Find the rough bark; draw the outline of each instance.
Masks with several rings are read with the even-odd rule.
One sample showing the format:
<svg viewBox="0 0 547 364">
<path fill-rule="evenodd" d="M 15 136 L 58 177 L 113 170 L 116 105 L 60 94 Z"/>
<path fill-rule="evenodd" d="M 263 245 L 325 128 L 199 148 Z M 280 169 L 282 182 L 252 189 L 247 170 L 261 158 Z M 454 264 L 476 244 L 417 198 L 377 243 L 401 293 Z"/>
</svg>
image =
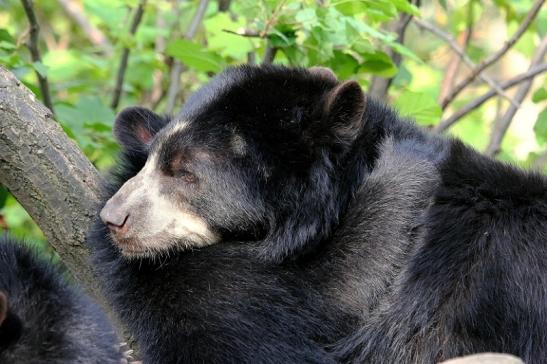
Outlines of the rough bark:
<svg viewBox="0 0 547 364">
<path fill-rule="evenodd" d="M 21 84 L 12 73 L 0 66 L 0 183 L 8 188 L 40 227 L 48 240 L 77 281 L 106 308 L 96 280 L 88 263 L 89 253 L 84 243 L 87 231 L 95 215 L 100 196 L 102 180 L 97 171 L 76 145 L 68 138 L 59 125 L 52 119 L 51 111 L 37 101 L 31 91 Z"/>
</svg>

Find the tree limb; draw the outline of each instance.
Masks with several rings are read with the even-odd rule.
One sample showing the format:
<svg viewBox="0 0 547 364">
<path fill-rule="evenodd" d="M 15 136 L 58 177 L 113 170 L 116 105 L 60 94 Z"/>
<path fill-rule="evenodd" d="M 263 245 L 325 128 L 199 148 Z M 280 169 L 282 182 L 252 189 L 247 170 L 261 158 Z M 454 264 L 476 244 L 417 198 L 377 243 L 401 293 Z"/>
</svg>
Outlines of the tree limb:
<svg viewBox="0 0 547 364">
<path fill-rule="evenodd" d="M 537 158 L 533 163 L 533 168 L 539 171 L 543 171 L 545 167 L 546 165 L 547 167 L 547 150 L 544 150 Z"/>
<path fill-rule="evenodd" d="M 221 12 L 227 12 L 229 9 L 231 4 L 231 0 L 218 0 L 218 11 Z"/>
<path fill-rule="evenodd" d="M 111 104 L 112 109 L 116 110 L 119 104 L 123 87 L 124 79 L 128 62 L 130 50 L 127 47 L 122 50 L 122 55 L 118 69 L 115 87 Z M 134 16 L 131 23 L 130 30 L 130 35 L 134 36 L 140 23 L 144 12 L 144 8 L 146 4 L 146 0 L 140 0 L 139 4 L 137 8 Z"/>
<path fill-rule="evenodd" d="M 491 90 L 470 102 L 449 117 L 443 120 L 433 128 L 433 132 L 440 133 L 445 131 L 462 118 L 472 111 L 476 109 L 491 98 L 498 94 L 493 90 Z M 537 75 L 547 71 L 547 62 L 537 66 L 532 69 L 500 84 L 501 87 L 505 90 L 510 88 L 520 83 L 535 77 Z"/>
<path fill-rule="evenodd" d="M 278 48 L 274 46 L 268 41 L 264 54 L 263 59 L 261 64 L 263 65 L 267 65 L 272 64 L 278 50 Z"/>
<path fill-rule="evenodd" d="M 458 75 L 462 60 L 456 53 L 451 58 L 446 68 L 444 76 L 441 85 L 438 98 L 440 103 L 443 99 L 449 93 L 453 86 L 457 76 Z M 466 28 L 460 35 L 457 40 L 458 44 L 461 44 L 461 49 L 465 52 L 473 36 L 474 20 L 474 1 L 469 1 L 467 6 L 466 23 Z"/>
<path fill-rule="evenodd" d="M 394 78 L 394 77 L 387 78 L 378 76 L 373 76 L 368 92 L 368 93 L 378 99 L 385 99 L 389 88 Z M 393 29 L 397 35 L 397 42 L 403 45 L 406 30 L 412 18 L 411 14 L 403 13 L 393 25 Z M 390 47 L 386 52 L 396 66 L 399 67 L 402 60 L 402 57 L 400 53 L 396 52 Z M 420 1 L 412 1 L 418 5 Z"/>
<path fill-rule="evenodd" d="M 532 7 L 523 21 L 517 30 L 510 39 L 508 39 L 500 49 L 485 59 L 477 66 L 476 66 L 468 76 L 453 88 L 451 92 L 447 95 L 441 103 L 442 109 L 445 109 L 465 87 L 471 83 L 475 78 L 481 74 L 483 70 L 497 61 L 510 49 L 511 49 L 524 33 L 538 14 L 546 0 L 538 0 Z"/>
<path fill-rule="evenodd" d="M 171 70 L 169 87 L 167 92 L 166 111 L 167 114 L 172 114 L 180 91 L 180 77 L 184 69 L 183 64 L 176 59 Z M 185 39 L 192 39 L 195 35 L 206 11 L 209 1 L 210 0 L 200 0 L 198 7 L 189 27 L 184 36 Z"/>
<path fill-rule="evenodd" d="M 417 25 L 424 29 L 429 31 L 445 41 L 458 55 L 471 70 L 476 68 L 475 64 L 471 60 L 464 51 L 450 35 L 444 32 L 433 25 L 421 19 L 416 19 L 415 17 L 414 21 Z M 483 73 L 479 73 L 477 76 L 487 83 L 501 96 L 507 99 L 509 102 L 514 103 L 512 99 L 505 93 L 498 83 L 493 80 Z"/>
<path fill-rule="evenodd" d="M 494 156 L 498 154 L 501 148 L 501 144 L 504 137 L 520 105 L 529 92 L 533 82 L 533 79 L 529 79 L 522 83 L 517 91 L 515 98 L 517 105 L 510 105 L 506 112 L 494 125 L 489 143 L 484 153 L 489 156 Z M 547 52 L 547 35 L 538 47 L 530 65 L 529 70 L 534 68 L 542 62 Z"/>
<path fill-rule="evenodd" d="M 105 35 L 88 20 L 84 13 L 81 2 L 72 0 L 58 0 L 58 1 L 68 15 L 79 25 L 83 32 L 92 44 L 101 48 L 108 54 L 111 54 L 113 49 Z"/>
<path fill-rule="evenodd" d="M 27 17 L 29 22 L 30 30 L 29 40 L 27 44 L 33 62 L 42 62 L 38 46 L 39 32 L 39 25 L 36 16 L 34 12 L 32 0 L 21 0 Z M 54 110 L 48 81 L 46 76 L 42 76 L 40 72 L 36 71 L 40 89 L 45 106 L 49 108 L 54 116 Z"/>
<path fill-rule="evenodd" d="M 86 289 L 106 307 L 103 297 L 88 262 L 89 253 L 84 243 L 88 228 L 95 217 L 103 181 L 97 171 L 73 142 L 64 133 L 58 123 L 51 122 L 52 113 L 37 101 L 31 91 L 19 82 L 12 73 L 0 66 L 0 184 L 8 188 L 40 227 L 48 240 L 76 279 L 84 285 Z"/>
<path fill-rule="evenodd" d="M 253 30 L 247 29 L 243 29 L 243 30 L 239 32 L 228 29 L 222 29 L 222 31 L 227 33 L 236 35 L 244 37 L 255 38 L 264 38 L 261 33 L 258 32 Z"/>
</svg>

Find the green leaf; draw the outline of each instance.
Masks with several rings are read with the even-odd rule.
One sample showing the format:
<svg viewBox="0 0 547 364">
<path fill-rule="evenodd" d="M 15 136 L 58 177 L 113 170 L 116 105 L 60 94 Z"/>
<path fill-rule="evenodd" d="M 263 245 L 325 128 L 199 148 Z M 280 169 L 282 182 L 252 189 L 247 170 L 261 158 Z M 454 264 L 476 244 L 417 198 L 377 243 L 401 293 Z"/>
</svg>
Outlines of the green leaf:
<svg viewBox="0 0 547 364">
<path fill-rule="evenodd" d="M 338 1 L 334 1 L 332 4 L 339 12 L 347 16 L 351 16 L 365 12 L 367 9 L 366 5 L 364 1 L 354 0 L 340 0 Z"/>
<path fill-rule="evenodd" d="M 232 34 L 224 30 L 236 31 L 245 28 L 245 21 L 241 16 L 235 21 L 228 13 L 224 12 L 225 13 L 218 13 L 204 21 L 207 37 L 207 46 L 209 50 L 218 52 L 222 57 L 230 57 L 239 60 L 245 59 L 247 53 L 253 50 L 253 43 L 254 39 Z"/>
<path fill-rule="evenodd" d="M 112 110 L 97 96 L 82 96 L 75 105 L 65 104 L 59 104 L 55 106 L 57 117 L 59 121 L 64 127 L 66 126 L 75 137 L 80 144 L 88 134 L 95 132 L 110 131 L 115 116 Z"/>
<path fill-rule="evenodd" d="M 318 19 L 315 10 L 311 8 L 305 8 L 305 9 L 298 11 L 295 15 L 295 20 L 300 23 L 305 23 L 302 25 L 309 27 L 317 24 L 318 23 Z"/>
<path fill-rule="evenodd" d="M 49 68 L 42 63 L 40 62 L 33 62 L 32 65 L 35 70 L 43 77 L 47 77 L 48 69 Z"/>
<path fill-rule="evenodd" d="M 12 51 L 16 49 L 16 45 L 8 41 L 2 40 L 0 40 L 0 48 L 8 51 Z"/>
<path fill-rule="evenodd" d="M 535 135 L 537 140 L 539 144 L 543 144 L 547 142 L 547 108 L 540 112 L 538 116 L 538 117 L 534 126 Z"/>
<path fill-rule="evenodd" d="M 295 30 L 291 27 L 287 25 L 280 25 L 271 30 L 271 34 L 269 35 L 269 39 L 272 45 L 279 48 L 288 47 L 292 46 L 296 44 L 296 34 Z"/>
<path fill-rule="evenodd" d="M 394 41 L 395 42 L 388 42 L 388 45 L 394 50 L 400 54 L 409 58 L 417 62 L 422 62 L 422 60 L 413 52 L 410 49 L 399 43 Z"/>
<path fill-rule="evenodd" d="M 412 15 L 417 16 L 419 16 L 420 12 L 416 6 L 408 2 L 408 0 L 391 0 L 391 1 L 399 11 L 405 12 Z"/>
<path fill-rule="evenodd" d="M 1 28 L 0 29 L 0 41 L 4 41 L 15 45 L 16 41 L 11 35 L 8 30 Z"/>
<path fill-rule="evenodd" d="M 547 99 L 547 89 L 544 87 L 542 87 L 537 90 L 534 93 L 532 97 L 532 101 L 535 103 L 538 103 Z"/>
<path fill-rule="evenodd" d="M 209 51 L 200 44 L 189 41 L 190 40 L 179 39 L 169 43 L 166 49 L 166 53 L 182 62 L 187 66 L 203 72 L 217 72 L 221 71 L 224 65 L 223 64 L 222 58 L 215 53 Z"/>
<path fill-rule="evenodd" d="M 447 5 L 447 1 L 445 0 L 439 0 L 439 3 L 444 10 L 446 11 L 448 10 Z"/>
<path fill-rule="evenodd" d="M 397 68 L 391 59 L 386 53 L 379 51 L 372 53 L 365 53 L 361 54 L 363 61 L 360 65 L 359 70 L 367 72 L 372 73 L 379 76 L 386 77 L 393 77 L 397 72 Z"/>
<path fill-rule="evenodd" d="M 438 122 L 442 114 L 442 111 L 433 94 L 420 93 L 405 91 L 401 95 L 395 102 L 395 104 L 401 115 L 415 119 L 420 125 L 432 125 Z"/>
</svg>

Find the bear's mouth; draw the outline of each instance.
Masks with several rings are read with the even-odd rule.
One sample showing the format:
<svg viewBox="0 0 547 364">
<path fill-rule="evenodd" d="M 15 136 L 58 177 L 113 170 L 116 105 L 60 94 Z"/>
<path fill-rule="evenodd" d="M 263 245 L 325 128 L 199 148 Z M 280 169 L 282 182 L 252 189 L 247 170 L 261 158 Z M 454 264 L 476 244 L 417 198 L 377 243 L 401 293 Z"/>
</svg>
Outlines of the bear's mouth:
<svg viewBox="0 0 547 364">
<path fill-rule="evenodd" d="M 150 250 L 140 244 L 138 239 L 134 238 L 122 238 L 114 236 L 112 233 L 111 236 L 115 246 L 116 246 L 122 255 L 128 258 L 144 257 L 150 254 Z"/>
</svg>

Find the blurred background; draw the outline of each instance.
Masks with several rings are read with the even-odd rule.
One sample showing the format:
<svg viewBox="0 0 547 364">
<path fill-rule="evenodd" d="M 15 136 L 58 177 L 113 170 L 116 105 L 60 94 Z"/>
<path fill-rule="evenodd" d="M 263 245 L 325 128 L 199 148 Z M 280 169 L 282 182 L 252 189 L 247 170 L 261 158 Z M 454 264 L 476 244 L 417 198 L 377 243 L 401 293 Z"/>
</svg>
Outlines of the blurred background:
<svg viewBox="0 0 547 364">
<path fill-rule="evenodd" d="M 547 86 L 545 58 L 546 49 L 547 11 L 543 1 L 479 0 L 410 1 L 404 0 L 232 0 L 38 0 L 0 0 L 0 64 L 15 73 L 55 114 L 55 118 L 101 172 L 113 164 L 117 149 L 111 133 L 112 124 L 118 110 L 130 105 L 144 105 L 160 113 L 175 113 L 187 96 L 225 67 L 242 63 L 265 64 L 273 63 L 305 67 L 317 65 L 329 67 L 342 79 L 355 79 L 372 95 L 394 105 L 401 113 L 434 132 L 456 135 L 480 151 L 522 167 L 547 171 Z M 42 233 L 25 211 L 4 187 L 0 186 L 0 229 L 34 242 L 48 251 Z"/>
</svg>

